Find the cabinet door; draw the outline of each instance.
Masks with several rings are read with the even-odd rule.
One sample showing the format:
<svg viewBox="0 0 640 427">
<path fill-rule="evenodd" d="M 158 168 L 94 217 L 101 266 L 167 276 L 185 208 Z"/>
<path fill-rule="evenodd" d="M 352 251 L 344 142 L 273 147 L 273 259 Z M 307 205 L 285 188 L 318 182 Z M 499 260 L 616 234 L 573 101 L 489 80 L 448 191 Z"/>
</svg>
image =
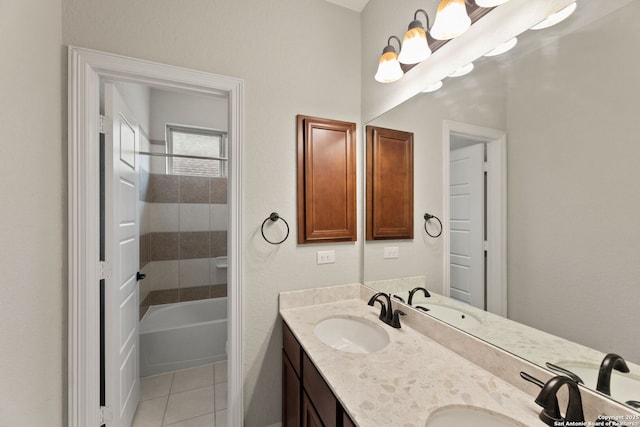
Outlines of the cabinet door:
<svg viewBox="0 0 640 427">
<path fill-rule="evenodd" d="M 370 126 L 366 126 L 366 240 L 395 239 L 413 239 L 413 222 L 414 208 L 413 185 L 413 133 Z"/>
<path fill-rule="evenodd" d="M 300 427 L 301 418 L 300 417 L 300 406 L 301 384 L 299 379 L 294 369 L 285 352 L 283 350 L 282 361 L 283 359 L 282 368 L 283 375 L 282 386 L 282 411 L 283 427 Z"/>
<path fill-rule="evenodd" d="M 316 410 L 318 415 L 326 427 L 336 427 L 338 424 L 338 404 L 336 399 L 331 390 L 322 377 L 307 355 L 303 352 L 303 376 L 302 374 L 303 387 L 310 400 L 313 404 Z"/>
<path fill-rule="evenodd" d="M 297 182 L 298 214 L 298 244 L 348 241 L 355 241 L 357 237 L 356 202 L 356 127 L 355 123 L 324 119 L 299 115 L 297 119 L 297 140 L 298 170 Z"/>
<path fill-rule="evenodd" d="M 319 417 L 311 403 L 306 393 L 303 393 L 302 416 L 302 427 L 324 427 Z"/>
<path fill-rule="evenodd" d="M 344 412 L 343 413 L 343 427 L 356 427 L 355 423 L 351 420 L 349 416 Z"/>
</svg>

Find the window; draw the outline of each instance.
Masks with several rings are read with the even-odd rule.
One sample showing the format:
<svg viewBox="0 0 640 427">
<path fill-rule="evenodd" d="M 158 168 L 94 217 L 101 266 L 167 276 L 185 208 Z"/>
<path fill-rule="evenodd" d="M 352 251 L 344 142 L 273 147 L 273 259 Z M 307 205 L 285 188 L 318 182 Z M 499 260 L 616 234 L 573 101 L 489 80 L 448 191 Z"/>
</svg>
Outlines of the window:
<svg viewBox="0 0 640 427">
<path fill-rule="evenodd" d="M 170 174 L 215 177 L 227 177 L 227 132 L 193 127 L 173 125 L 167 125 L 167 168 Z"/>
</svg>

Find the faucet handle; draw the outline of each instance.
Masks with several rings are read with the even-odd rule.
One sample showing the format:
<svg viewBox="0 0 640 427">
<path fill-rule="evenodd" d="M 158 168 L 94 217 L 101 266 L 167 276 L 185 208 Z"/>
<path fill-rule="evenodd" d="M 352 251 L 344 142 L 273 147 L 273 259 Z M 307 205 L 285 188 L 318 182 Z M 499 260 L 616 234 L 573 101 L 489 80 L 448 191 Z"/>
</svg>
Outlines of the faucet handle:
<svg viewBox="0 0 640 427">
<path fill-rule="evenodd" d="M 577 383 L 580 384 L 584 384 L 584 381 L 576 374 L 572 372 L 571 371 L 549 362 L 544 363 L 548 369 L 567 376 Z"/>
<path fill-rule="evenodd" d="M 394 327 L 395 328 L 401 328 L 401 326 L 399 318 L 400 315 L 404 316 L 406 313 L 398 309 L 396 309 L 393 313 L 393 318 L 390 326 Z"/>
<path fill-rule="evenodd" d="M 392 297 L 396 299 L 402 303 L 404 304 L 405 302 L 405 300 L 400 296 L 396 294 L 393 294 Z"/>
</svg>

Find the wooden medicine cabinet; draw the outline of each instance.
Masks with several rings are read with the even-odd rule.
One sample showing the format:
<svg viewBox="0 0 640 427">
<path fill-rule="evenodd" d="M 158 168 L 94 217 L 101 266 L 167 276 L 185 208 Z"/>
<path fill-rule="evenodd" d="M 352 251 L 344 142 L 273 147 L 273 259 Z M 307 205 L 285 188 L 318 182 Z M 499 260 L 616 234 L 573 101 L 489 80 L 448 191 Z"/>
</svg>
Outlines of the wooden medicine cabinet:
<svg viewBox="0 0 640 427">
<path fill-rule="evenodd" d="M 356 203 L 356 124 L 354 123 L 297 115 L 297 193 L 298 215 L 298 244 L 336 242 L 357 240 Z"/>
<path fill-rule="evenodd" d="M 413 133 L 371 126 L 366 126 L 366 240 L 403 239 L 413 239 Z"/>
</svg>

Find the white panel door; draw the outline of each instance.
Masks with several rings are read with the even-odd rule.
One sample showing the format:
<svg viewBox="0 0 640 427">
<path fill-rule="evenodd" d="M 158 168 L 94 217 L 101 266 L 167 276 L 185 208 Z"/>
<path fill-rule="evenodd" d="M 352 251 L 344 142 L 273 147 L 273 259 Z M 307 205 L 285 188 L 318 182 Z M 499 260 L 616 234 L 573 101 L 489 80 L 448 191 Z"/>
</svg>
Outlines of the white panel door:
<svg viewBox="0 0 640 427">
<path fill-rule="evenodd" d="M 450 158 L 450 296 L 468 303 L 481 309 L 485 310 L 485 289 L 484 232 L 484 144 L 476 144 L 471 146 L 451 151 Z"/>
<path fill-rule="evenodd" d="M 139 337 L 138 333 L 139 311 L 139 290 L 137 282 L 137 275 L 139 264 L 139 226 L 137 217 L 138 195 L 138 168 L 136 154 L 139 136 L 137 123 L 114 86 L 106 83 L 105 90 L 105 115 L 112 123 L 105 135 L 105 257 L 111 268 L 111 273 L 105 281 L 105 370 L 106 404 L 113 412 L 113 421 L 108 427 L 130 427 L 138 403 L 140 387 L 139 364 Z"/>
</svg>

